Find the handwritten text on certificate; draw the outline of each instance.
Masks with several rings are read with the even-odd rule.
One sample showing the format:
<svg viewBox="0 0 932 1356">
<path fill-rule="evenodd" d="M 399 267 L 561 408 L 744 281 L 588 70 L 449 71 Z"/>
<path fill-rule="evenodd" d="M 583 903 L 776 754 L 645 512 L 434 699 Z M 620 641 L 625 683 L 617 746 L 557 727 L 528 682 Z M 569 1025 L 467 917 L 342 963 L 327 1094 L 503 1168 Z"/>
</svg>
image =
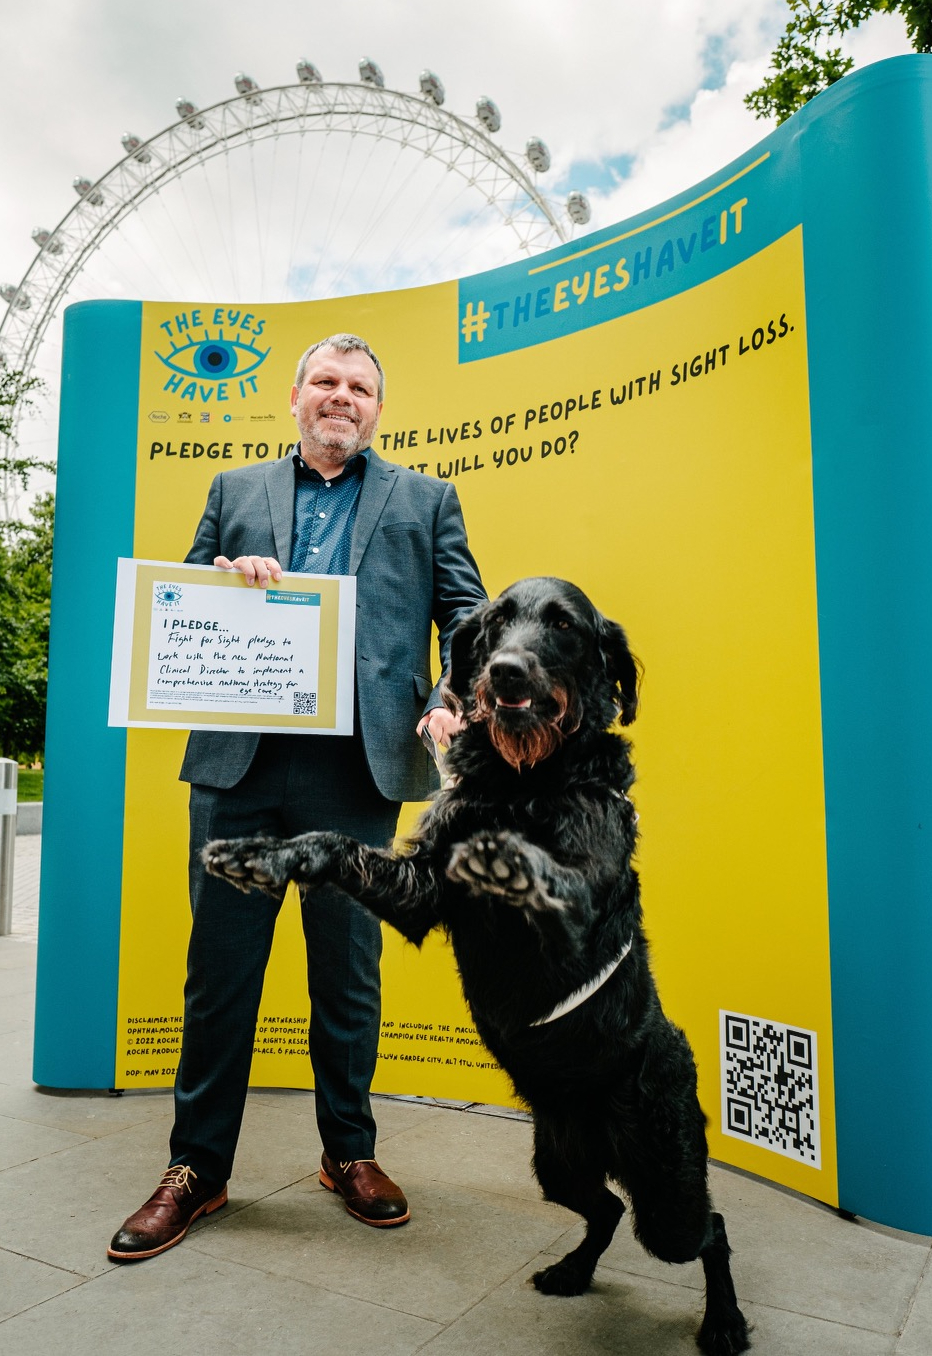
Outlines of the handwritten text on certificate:
<svg viewBox="0 0 932 1356">
<path fill-rule="evenodd" d="M 148 705 L 152 708 L 215 708 L 230 705 L 267 714 L 317 714 L 321 595 L 317 592 L 295 593 L 273 589 L 221 590 L 204 585 L 180 585 L 169 578 L 152 583 L 153 594 L 148 677 Z"/>
</svg>

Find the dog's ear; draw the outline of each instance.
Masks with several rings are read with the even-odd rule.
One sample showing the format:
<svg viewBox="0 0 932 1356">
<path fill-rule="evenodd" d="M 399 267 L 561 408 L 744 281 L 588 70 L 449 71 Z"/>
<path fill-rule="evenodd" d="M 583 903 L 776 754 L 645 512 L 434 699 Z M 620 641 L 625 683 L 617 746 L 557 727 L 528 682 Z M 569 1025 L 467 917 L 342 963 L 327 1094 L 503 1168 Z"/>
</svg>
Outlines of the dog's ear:
<svg viewBox="0 0 932 1356">
<path fill-rule="evenodd" d="M 618 689 L 613 696 L 619 709 L 622 725 L 628 725 L 634 721 L 638 707 L 638 690 L 642 670 L 639 662 L 631 652 L 624 630 L 615 622 L 602 616 L 599 627 L 599 645 L 607 676 L 613 687 Z"/>
<path fill-rule="evenodd" d="M 477 660 L 476 645 L 480 633 L 485 604 L 482 604 L 458 623 L 451 639 L 449 667 L 441 687 L 441 695 L 447 707 L 455 712 L 461 711 L 466 703 L 472 680 L 478 666 Z"/>
</svg>

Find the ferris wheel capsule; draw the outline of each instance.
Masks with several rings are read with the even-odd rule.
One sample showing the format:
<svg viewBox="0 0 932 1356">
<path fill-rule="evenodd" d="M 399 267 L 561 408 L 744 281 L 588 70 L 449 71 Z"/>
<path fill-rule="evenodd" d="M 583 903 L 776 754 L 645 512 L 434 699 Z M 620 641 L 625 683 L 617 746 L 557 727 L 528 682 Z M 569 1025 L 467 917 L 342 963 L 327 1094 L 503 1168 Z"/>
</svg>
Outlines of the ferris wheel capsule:
<svg viewBox="0 0 932 1356">
<path fill-rule="evenodd" d="M 246 96 L 246 101 L 250 103 L 255 103 L 259 102 L 260 93 L 258 84 L 249 76 L 242 72 L 238 72 L 234 78 L 235 86 L 239 94 Z"/>
<path fill-rule="evenodd" d="M 205 124 L 203 118 L 199 116 L 197 106 L 190 101 L 180 97 L 175 103 L 176 110 L 181 118 L 188 123 L 189 126 L 196 130 L 204 129 Z"/>
<path fill-rule="evenodd" d="M 378 88 L 384 88 L 385 83 L 382 71 L 378 64 L 368 58 L 363 58 L 359 63 L 359 75 L 361 83 Z"/>
<path fill-rule="evenodd" d="M 428 69 L 424 69 L 419 76 L 420 89 L 423 96 L 438 107 L 443 105 L 445 98 L 445 88 L 437 75 Z"/>
<path fill-rule="evenodd" d="M 545 172 L 551 168 L 551 157 L 548 146 L 539 137 L 531 137 L 526 144 L 526 156 L 533 169 L 539 172 Z"/>
<path fill-rule="evenodd" d="M 143 148 L 143 144 L 140 138 L 128 132 L 121 137 L 121 143 L 128 154 L 131 154 L 136 161 L 142 164 L 148 164 L 151 160 L 151 155 L 149 151 Z"/>
<path fill-rule="evenodd" d="M 73 180 L 73 186 L 76 192 L 86 201 L 92 205 L 99 206 L 103 204 L 103 196 L 99 189 L 94 188 L 92 182 L 85 177 L 79 176 Z"/>
<path fill-rule="evenodd" d="M 28 292 L 21 287 L 7 284 L 0 287 L 0 297 L 14 309 L 23 310 L 29 309 L 32 302 Z"/>
<path fill-rule="evenodd" d="M 489 133 L 496 133 L 501 128 L 501 115 L 497 106 L 488 96 L 483 96 L 478 101 L 476 107 L 476 116 Z"/>
<path fill-rule="evenodd" d="M 297 62 L 296 70 L 300 82 L 304 84 L 309 84 L 318 85 L 323 83 L 323 79 L 320 71 L 315 65 L 306 59 L 302 59 Z"/>
<path fill-rule="evenodd" d="M 31 233 L 31 237 L 40 249 L 44 249 L 48 254 L 57 255 L 61 253 L 63 248 L 61 240 L 51 232 L 43 228 L 36 228 Z"/>
<path fill-rule="evenodd" d="M 575 224 L 582 225 L 587 224 L 591 217 L 591 205 L 586 195 L 578 191 L 573 191 L 567 196 L 566 206 L 567 214 Z"/>
</svg>

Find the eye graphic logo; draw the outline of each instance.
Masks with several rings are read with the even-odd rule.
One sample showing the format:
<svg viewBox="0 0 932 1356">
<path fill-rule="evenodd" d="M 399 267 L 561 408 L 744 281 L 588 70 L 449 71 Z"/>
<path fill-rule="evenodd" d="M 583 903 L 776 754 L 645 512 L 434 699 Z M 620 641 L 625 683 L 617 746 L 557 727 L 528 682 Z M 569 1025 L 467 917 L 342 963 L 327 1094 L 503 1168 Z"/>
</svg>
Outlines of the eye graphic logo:
<svg viewBox="0 0 932 1356">
<path fill-rule="evenodd" d="M 158 583 L 155 587 L 156 604 L 162 610 L 175 610 L 180 608 L 182 599 L 182 588 L 176 584 Z"/>
<path fill-rule="evenodd" d="M 205 324 L 200 309 L 181 313 L 160 325 L 171 342 L 167 351 L 156 350 L 155 356 L 170 372 L 162 390 L 174 393 L 183 400 L 216 405 L 238 397 L 246 398 L 258 391 L 257 373 L 271 352 L 271 346 L 261 347 L 259 339 L 267 323 L 252 313 L 220 307 L 206 317 L 214 324 Z"/>
</svg>

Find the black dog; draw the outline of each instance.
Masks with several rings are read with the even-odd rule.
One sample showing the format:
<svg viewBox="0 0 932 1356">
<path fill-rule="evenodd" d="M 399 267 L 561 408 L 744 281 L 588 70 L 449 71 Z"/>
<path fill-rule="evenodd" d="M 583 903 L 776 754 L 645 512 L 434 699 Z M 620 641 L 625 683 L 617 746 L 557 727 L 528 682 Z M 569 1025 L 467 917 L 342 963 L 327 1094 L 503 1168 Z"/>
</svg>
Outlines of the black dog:
<svg viewBox="0 0 932 1356">
<path fill-rule="evenodd" d="M 631 866 L 637 816 L 627 793 L 634 779 L 629 743 L 609 726 L 631 723 L 637 711 L 638 667 L 621 628 L 601 615 L 578 588 L 555 578 L 521 580 L 463 622 L 454 636 L 447 699 L 467 720 L 447 755 L 453 780 L 428 809 L 403 855 L 367 848 L 338 833 L 312 833 L 287 841 L 257 839 L 210 843 L 203 852 L 207 869 L 248 890 L 253 884 L 280 898 L 290 879 L 305 888 L 335 882 L 418 945 L 438 925 L 448 932 L 476 1028 L 534 1116 L 534 1168 L 545 1197 L 581 1214 L 588 1225 L 581 1245 L 533 1277 L 539 1291 L 574 1296 L 586 1289 L 626 1207 L 605 1183 L 615 1181 L 630 1201 L 636 1235 L 650 1254 L 673 1263 L 702 1259 L 706 1280 L 706 1313 L 696 1340 L 704 1352 L 724 1356 L 748 1349 L 747 1325 L 735 1299 L 724 1222 L 710 1209 L 705 1122 L 697 1100 L 695 1063 L 683 1033 L 664 1016 L 649 968 L 636 873 Z"/>
</svg>

